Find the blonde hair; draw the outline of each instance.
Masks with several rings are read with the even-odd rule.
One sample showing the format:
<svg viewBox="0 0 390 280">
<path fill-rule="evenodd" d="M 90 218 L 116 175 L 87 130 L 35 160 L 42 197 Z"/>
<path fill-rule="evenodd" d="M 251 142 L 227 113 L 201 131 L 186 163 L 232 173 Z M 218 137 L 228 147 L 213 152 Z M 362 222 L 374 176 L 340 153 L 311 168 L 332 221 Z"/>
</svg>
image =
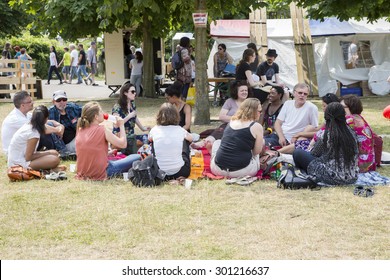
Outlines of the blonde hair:
<svg viewBox="0 0 390 280">
<path fill-rule="evenodd" d="M 180 118 L 179 113 L 175 105 L 174 105 L 167 102 L 162 104 L 158 112 L 156 120 L 157 121 L 157 125 L 165 126 L 172 125 L 178 125 L 180 121 Z"/>
<path fill-rule="evenodd" d="M 89 127 L 90 125 L 93 121 L 96 115 L 98 115 L 101 109 L 101 107 L 98 102 L 92 101 L 94 102 L 89 102 L 84 105 L 82 109 L 81 116 L 78 121 L 77 126 L 77 130 Z"/>
<path fill-rule="evenodd" d="M 258 108 L 261 103 L 260 102 L 257 98 L 248 98 L 242 102 L 239 108 L 236 113 L 232 116 L 231 120 L 250 121 L 254 121 L 258 119 L 257 112 L 258 114 Z"/>
</svg>

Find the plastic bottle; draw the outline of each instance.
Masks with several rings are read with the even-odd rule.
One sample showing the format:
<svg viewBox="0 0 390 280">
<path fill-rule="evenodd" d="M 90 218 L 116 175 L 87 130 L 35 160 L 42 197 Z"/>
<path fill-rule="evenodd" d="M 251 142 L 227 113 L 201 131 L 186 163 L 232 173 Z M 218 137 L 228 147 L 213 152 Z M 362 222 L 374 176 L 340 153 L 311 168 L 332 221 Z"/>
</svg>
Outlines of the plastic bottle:
<svg viewBox="0 0 390 280">
<path fill-rule="evenodd" d="M 110 114 L 106 113 L 104 113 L 103 116 L 104 119 L 110 121 L 114 123 L 118 122 L 117 121 L 116 117 Z"/>
<path fill-rule="evenodd" d="M 142 140 L 143 144 L 149 144 L 148 136 L 149 135 L 145 134 L 142 136 Z"/>
</svg>

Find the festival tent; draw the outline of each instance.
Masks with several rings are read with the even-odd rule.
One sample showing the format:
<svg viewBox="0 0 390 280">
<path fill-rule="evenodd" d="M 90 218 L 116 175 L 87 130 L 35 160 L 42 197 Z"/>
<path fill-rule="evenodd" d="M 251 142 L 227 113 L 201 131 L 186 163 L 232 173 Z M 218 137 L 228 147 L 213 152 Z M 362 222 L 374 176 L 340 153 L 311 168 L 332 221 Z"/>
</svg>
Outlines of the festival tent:
<svg viewBox="0 0 390 280">
<path fill-rule="evenodd" d="M 352 20 L 341 22 L 334 18 L 328 18 L 322 22 L 314 20 L 309 21 L 310 28 L 313 44 L 313 48 L 319 91 L 319 95 L 322 96 L 329 92 L 335 93 L 338 89 L 338 81 L 344 85 L 350 85 L 362 81 L 369 81 L 370 88 L 374 93 L 382 95 L 390 92 L 390 84 L 385 81 L 390 74 L 390 23 L 381 19 L 375 23 L 371 24 L 361 21 Z M 297 82 L 296 60 L 291 19 L 267 19 L 268 48 L 276 49 L 278 56 L 275 62 L 279 65 L 281 80 L 291 89 Z M 249 20 L 217 20 L 210 25 L 210 33 L 215 42 L 208 61 L 208 76 L 213 77 L 213 57 L 220 42 L 226 44 L 227 50 L 234 60 L 235 64 L 239 62 L 245 49 L 250 40 L 250 25 Z M 354 42 L 357 46 L 358 63 L 354 68 L 350 69 L 348 62 L 350 47 Z"/>
</svg>

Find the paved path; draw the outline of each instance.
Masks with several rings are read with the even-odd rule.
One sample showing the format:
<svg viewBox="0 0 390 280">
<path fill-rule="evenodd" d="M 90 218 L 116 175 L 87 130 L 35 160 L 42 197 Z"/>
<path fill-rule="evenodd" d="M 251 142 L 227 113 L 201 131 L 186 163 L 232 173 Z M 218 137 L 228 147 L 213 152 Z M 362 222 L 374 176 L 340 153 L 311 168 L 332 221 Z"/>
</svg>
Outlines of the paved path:
<svg viewBox="0 0 390 280">
<path fill-rule="evenodd" d="M 57 80 L 51 80 L 51 85 L 44 85 L 48 80 L 42 80 L 43 99 L 52 99 L 53 92 L 57 90 L 62 89 L 66 92 L 69 99 L 73 99 L 82 100 L 82 99 L 93 100 L 109 98 L 109 96 L 112 91 L 106 86 L 104 81 L 97 81 L 98 86 L 85 85 L 85 83 L 80 84 L 76 84 L 77 80 L 72 82 L 74 84 L 65 84 L 59 85 Z M 115 94 L 113 97 L 117 97 Z"/>
</svg>

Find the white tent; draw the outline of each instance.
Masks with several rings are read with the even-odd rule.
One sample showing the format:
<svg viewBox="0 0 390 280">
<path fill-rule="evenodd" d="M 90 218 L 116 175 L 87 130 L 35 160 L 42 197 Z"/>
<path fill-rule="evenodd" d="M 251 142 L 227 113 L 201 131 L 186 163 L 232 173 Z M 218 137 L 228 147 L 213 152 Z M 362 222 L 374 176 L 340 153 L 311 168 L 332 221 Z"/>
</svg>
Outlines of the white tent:
<svg viewBox="0 0 390 280">
<path fill-rule="evenodd" d="M 337 92 L 337 80 L 346 86 L 356 82 L 369 80 L 369 73 L 371 65 L 375 65 L 371 71 L 376 68 L 380 69 L 382 75 L 370 75 L 378 78 L 390 75 L 390 70 L 387 65 L 390 60 L 390 23 L 383 20 L 370 24 L 365 21 L 357 21 L 353 20 L 341 22 L 334 18 L 329 18 L 323 22 L 310 20 L 310 28 L 312 36 L 315 63 L 320 97 L 329 92 Z M 268 48 L 276 49 L 278 54 L 276 61 L 279 65 L 281 80 L 291 89 L 297 82 L 296 58 L 295 54 L 291 19 L 268 19 L 267 24 Z M 208 60 L 208 76 L 212 77 L 213 57 L 219 43 L 226 43 L 228 53 L 234 58 L 236 64 L 240 60 L 243 52 L 249 42 L 249 20 L 218 20 L 210 25 L 211 36 L 216 40 Z M 369 42 L 366 47 L 366 60 L 371 62 L 370 67 L 364 65 L 357 68 L 348 69 L 345 60 L 345 46 L 349 46 L 351 42 Z M 390 92 L 390 87 L 389 90 L 381 88 L 382 92 Z M 381 82 L 375 79 L 375 83 Z M 374 90 L 375 86 L 369 87 Z"/>
</svg>

